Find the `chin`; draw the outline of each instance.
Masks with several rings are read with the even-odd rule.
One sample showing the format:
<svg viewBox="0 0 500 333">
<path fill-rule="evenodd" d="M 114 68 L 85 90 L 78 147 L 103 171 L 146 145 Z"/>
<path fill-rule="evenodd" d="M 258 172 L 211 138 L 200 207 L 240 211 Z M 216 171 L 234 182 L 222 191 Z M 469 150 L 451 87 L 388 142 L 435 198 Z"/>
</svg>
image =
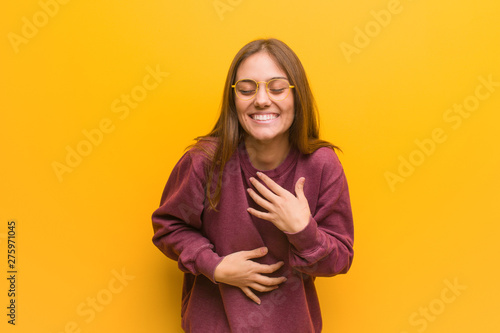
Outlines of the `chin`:
<svg viewBox="0 0 500 333">
<path fill-rule="evenodd" d="M 280 138 L 285 134 L 283 133 L 264 133 L 258 132 L 260 133 L 251 132 L 247 133 L 248 137 L 252 139 L 253 140 L 261 142 L 267 142 L 275 140 Z"/>
</svg>

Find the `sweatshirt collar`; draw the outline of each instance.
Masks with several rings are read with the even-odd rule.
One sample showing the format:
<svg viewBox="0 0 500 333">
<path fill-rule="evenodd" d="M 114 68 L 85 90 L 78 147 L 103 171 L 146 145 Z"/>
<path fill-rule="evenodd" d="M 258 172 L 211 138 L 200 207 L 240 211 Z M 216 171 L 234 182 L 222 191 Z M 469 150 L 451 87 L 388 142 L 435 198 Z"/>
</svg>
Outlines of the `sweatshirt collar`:
<svg viewBox="0 0 500 333">
<path fill-rule="evenodd" d="M 243 140 L 239 145 L 238 150 L 240 160 L 243 167 L 250 175 L 255 176 L 258 170 L 263 173 L 272 178 L 280 177 L 282 175 L 287 172 L 289 168 L 296 164 L 297 159 L 299 155 L 299 150 L 295 147 L 291 147 L 289 152 L 287 156 L 283 162 L 279 166 L 274 169 L 270 170 L 260 170 L 254 167 L 251 163 Z"/>
</svg>

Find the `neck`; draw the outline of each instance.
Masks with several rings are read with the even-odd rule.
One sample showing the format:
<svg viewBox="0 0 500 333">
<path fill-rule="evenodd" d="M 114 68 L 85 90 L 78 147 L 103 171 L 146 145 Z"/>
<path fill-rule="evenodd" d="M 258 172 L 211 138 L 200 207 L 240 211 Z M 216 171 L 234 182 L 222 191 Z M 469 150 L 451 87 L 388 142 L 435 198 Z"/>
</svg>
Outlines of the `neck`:
<svg viewBox="0 0 500 333">
<path fill-rule="evenodd" d="M 290 149 L 290 144 L 288 140 L 288 136 L 286 135 L 281 139 L 277 139 L 266 142 L 258 141 L 250 137 L 245 138 L 245 146 L 248 153 L 251 164 L 256 168 L 263 171 L 275 169 L 277 167 L 286 159 Z"/>
</svg>

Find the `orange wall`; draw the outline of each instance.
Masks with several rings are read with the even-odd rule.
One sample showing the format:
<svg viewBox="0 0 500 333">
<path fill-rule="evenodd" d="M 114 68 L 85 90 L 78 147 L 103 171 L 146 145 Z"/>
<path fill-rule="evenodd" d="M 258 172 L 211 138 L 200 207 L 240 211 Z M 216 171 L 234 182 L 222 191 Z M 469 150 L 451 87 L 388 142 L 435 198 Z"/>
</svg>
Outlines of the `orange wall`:
<svg viewBox="0 0 500 333">
<path fill-rule="evenodd" d="M 317 279 L 324 317 L 324 332 L 418 333 L 425 332 L 498 332 L 499 293 L 498 283 L 500 158 L 498 152 L 500 112 L 500 3 L 492 1 L 365 0 L 356 2 L 232 0 L 174 1 L 100 1 L 26 0 L 4 4 L 0 21 L 1 116 L 0 121 L 0 245 L 2 274 L 7 275 L 7 221 L 16 220 L 16 327 L 7 324 L 8 279 L 0 283 L 1 332 L 178 332 L 180 324 L 180 299 L 182 276 L 175 263 L 165 258 L 152 244 L 151 212 L 158 206 L 162 190 L 171 169 L 193 138 L 209 131 L 217 117 L 223 82 L 233 56 L 246 42 L 259 37 L 278 37 L 290 45 L 303 61 L 320 109 L 323 137 L 342 147 L 341 156 L 349 181 L 356 228 L 354 265 L 348 275 Z"/>
</svg>

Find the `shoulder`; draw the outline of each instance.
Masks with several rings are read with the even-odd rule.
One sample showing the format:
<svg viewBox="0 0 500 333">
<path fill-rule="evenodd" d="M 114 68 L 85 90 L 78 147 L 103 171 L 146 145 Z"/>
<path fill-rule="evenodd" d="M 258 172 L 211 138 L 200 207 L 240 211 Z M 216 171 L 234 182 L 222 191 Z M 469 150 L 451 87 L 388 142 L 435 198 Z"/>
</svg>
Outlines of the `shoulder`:
<svg viewBox="0 0 500 333">
<path fill-rule="evenodd" d="M 304 153 L 303 157 L 307 162 L 307 163 L 320 168 L 326 168 L 342 169 L 341 163 L 334 149 L 327 147 L 322 147 L 311 153 L 306 155 Z"/>
<path fill-rule="evenodd" d="M 330 147 L 322 147 L 317 149 L 317 150 L 310 154 L 309 153 L 310 157 L 319 162 L 319 161 L 323 161 L 328 162 L 335 161 L 339 162 L 339 160 L 335 150 Z"/>
<path fill-rule="evenodd" d="M 207 172 L 213 162 L 215 153 L 219 145 L 219 138 L 211 137 L 203 137 L 197 138 L 197 142 L 187 147 L 187 148 L 183 155 L 177 163 L 176 168 L 183 169 L 183 173 L 194 173 L 200 180 L 204 180 L 206 178 Z"/>
<path fill-rule="evenodd" d="M 300 168 L 303 173 L 307 174 L 311 178 L 317 179 L 322 184 L 325 182 L 336 181 L 344 177 L 344 172 L 343 167 L 335 151 L 329 147 L 322 147 L 309 154 L 302 154 L 300 161 L 301 166 Z"/>
<path fill-rule="evenodd" d="M 200 139 L 194 144 L 188 147 L 187 150 L 181 158 L 181 161 L 186 160 L 198 169 L 202 169 L 208 166 L 212 161 L 219 142 L 218 138 L 205 137 Z"/>
</svg>

